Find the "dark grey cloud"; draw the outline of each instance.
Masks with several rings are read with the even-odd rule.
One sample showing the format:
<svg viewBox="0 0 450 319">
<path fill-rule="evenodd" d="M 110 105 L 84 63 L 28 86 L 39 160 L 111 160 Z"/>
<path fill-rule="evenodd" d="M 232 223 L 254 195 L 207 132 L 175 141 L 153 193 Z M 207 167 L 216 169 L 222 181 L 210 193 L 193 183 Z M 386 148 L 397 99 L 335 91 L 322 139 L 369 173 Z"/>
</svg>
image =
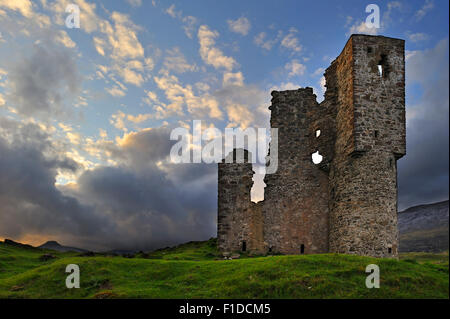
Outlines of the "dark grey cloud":
<svg viewBox="0 0 450 319">
<path fill-rule="evenodd" d="M 44 235 L 67 244 L 99 250 L 108 249 L 151 249 L 192 240 L 203 240 L 215 235 L 217 178 L 215 165 L 194 164 L 168 165 L 160 168 L 156 163 L 167 156 L 173 142 L 169 138 L 170 131 L 166 127 L 144 131 L 129 135 L 123 145 L 115 149 L 115 159 L 120 163 L 115 167 L 101 167 L 86 171 L 79 177 L 77 187 L 55 187 L 55 178 L 59 169 L 75 171 L 79 168 L 75 162 L 60 155 L 61 151 L 51 142 L 49 135 L 34 124 L 23 125 L 18 122 L 2 118 L 0 124 L 0 236 L 5 237 L 20 238 L 25 235 Z"/>
<path fill-rule="evenodd" d="M 28 116 L 40 116 L 47 117 L 50 115 L 60 115 L 69 110 L 65 107 L 65 103 L 71 99 L 79 92 L 81 85 L 81 78 L 78 71 L 74 51 L 60 46 L 56 46 L 49 43 L 44 44 L 46 45 L 34 44 L 30 54 L 19 57 L 13 65 L 8 70 L 9 87 L 10 91 L 8 97 L 19 113 Z"/>
<path fill-rule="evenodd" d="M 70 232 L 76 232 L 78 236 L 89 236 L 102 232 L 102 226 L 108 226 L 109 221 L 103 217 L 96 214 L 88 207 L 82 205 L 74 198 L 64 196 L 55 186 L 55 176 L 59 170 L 77 171 L 78 166 L 73 160 L 56 154 L 47 134 L 34 124 L 20 124 L 12 120 L 0 119 L 0 232 L 2 236 L 16 238 L 30 233 L 39 234 L 45 234 L 58 236 Z M 100 229 L 95 227 L 100 224 Z"/>
<path fill-rule="evenodd" d="M 406 65 L 407 96 L 417 95 L 419 86 L 423 89 L 422 95 L 417 104 L 407 104 L 407 155 L 398 162 L 399 210 L 414 205 L 433 202 L 448 199 L 449 193 L 449 70 L 448 39 L 440 41 L 434 48 L 425 51 L 413 52 L 407 60 Z"/>
</svg>

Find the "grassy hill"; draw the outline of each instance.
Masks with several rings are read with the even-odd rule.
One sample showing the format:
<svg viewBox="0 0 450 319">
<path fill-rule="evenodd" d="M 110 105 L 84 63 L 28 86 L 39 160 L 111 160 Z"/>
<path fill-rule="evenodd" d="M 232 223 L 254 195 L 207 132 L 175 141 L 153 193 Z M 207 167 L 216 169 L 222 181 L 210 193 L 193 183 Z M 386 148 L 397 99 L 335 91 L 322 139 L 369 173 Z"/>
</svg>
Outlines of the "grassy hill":
<svg viewBox="0 0 450 319">
<path fill-rule="evenodd" d="M 448 253 L 437 254 L 409 253 L 401 256 L 401 260 L 383 259 L 356 256 L 332 254 L 291 256 L 275 256 L 257 257 L 243 256 L 239 259 L 227 260 L 220 258 L 215 245 L 215 239 L 203 242 L 193 242 L 171 248 L 163 249 L 150 253 L 140 253 L 131 258 L 96 254 L 90 257 L 82 257 L 79 253 L 48 251 L 34 248 L 20 247 L 0 243 L 0 298 L 303 298 L 449 298 L 449 280 Z M 78 264 L 81 271 L 81 289 L 66 289 L 65 284 L 65 268 L 67 264 Z M 372 263 L 379 265 L 381 274 L 381 287 L 377 289 L 366 289 L 365 284 L 365 267 Z M 56 258 L 48 260 L 41 258 L 45 254 L 51 254 Z"/>
</svg>

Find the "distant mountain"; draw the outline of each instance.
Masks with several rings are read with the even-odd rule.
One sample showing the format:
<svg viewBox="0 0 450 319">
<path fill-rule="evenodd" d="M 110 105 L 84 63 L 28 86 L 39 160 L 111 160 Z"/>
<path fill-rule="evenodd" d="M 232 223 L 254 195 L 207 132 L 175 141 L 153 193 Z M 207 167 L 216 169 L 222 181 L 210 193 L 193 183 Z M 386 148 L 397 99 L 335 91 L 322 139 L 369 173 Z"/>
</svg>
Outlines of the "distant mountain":
<svg viewBox="0 0 450 319">
<path fill-rule="evenodd" d="M 45 249 L 58 251 L 61 252 L 66 252 L 70 251 L 77 252 L 88 252 L 88 250 L 83 249 L 74 247 L 64 246 L 60 245 L 58 242 L 54 241 L 47 241 L 46 243 L 37 247 L 40 248 Z"/>
<path fill-rule="evenodd" d="M 415 206 L 398 213 L 399 240 L 400 244 L 399 251 L 404 252 L 422 251 L 429 252 L 439 252 L 449 250 L 449 200 L 432 204 Z"/>
<path fill-rule="evenodd" d="M 32 246 L 27 244 L 23 244 L 12 240 L 10 239 L 4 239 L 4 243 L 12 246 L 22 247 L 23 248 L 34 249 L 36 248 Z"/>
</svg>

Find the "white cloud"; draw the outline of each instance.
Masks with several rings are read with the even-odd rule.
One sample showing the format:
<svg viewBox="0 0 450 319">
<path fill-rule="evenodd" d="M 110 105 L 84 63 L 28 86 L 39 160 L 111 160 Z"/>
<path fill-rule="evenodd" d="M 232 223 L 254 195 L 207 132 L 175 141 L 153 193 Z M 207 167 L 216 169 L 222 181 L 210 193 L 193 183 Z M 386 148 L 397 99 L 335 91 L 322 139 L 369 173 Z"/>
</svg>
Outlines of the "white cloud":
<svg viewBox="0 0 450 319">
<path fill-rule="evenodd" d="M 122 97 L 126 95 L 126 92 L 117 86 L 113 86 L 112 88 L 106 88 L 106 91 L 111 95 L 115 97 Z"/>
<path fill-rule="evenodd" d="M 297 76 L 303 75 L 306 69 L 306 67 L 305 65 L 300 63 L 299 60 L 295 59 L 292 60 L 285 65 L 285 68 L 288 72 L 289 70 L 288 77 Z"/>
<path fill-rule="evenodd" d="M 184 29 L 186 35 L 191 39 L 192 39 L 195 31 L 195 28 L 197 24 L 197 20 L 195 17 L 191 16 L 186 16 L 182 18 L 182 22 L 184 23 L 183 27 L 183 31 Z"/>
<path fill-rule="evenodd" d="M 118 111 L 118 112 L 112 115 L 110 121 L 111 124 L 118 129 L 123 131 L 127 133 L 128 129 L 125 124 L 125 122 L 126 114 L 121 111 Z"/>
<path fill-rule="evenodd" d="M 142 4 L 142 0 L 127 0 L 127 1 L 131 6 L 136 7 L 140 7 Z"/>
<path fill-rule="evenodd" d="M 172 70 L 177 73 L 184 73 L 190 71 L 196 71 L 198 67 L 194 64 L 192 65 L 187 62 L 186 59 L 178 47 L 175 47 L 175 48 L 167 50 L 167 54 L 165 58 L 163 64 L 166 70 Z"/>
<path fill-rule="evenodd" d="M 409 34 L 408 39 L 413 42 L 418 42 L 423 41 L 428 39 L 428 35 L 424 33 L 412 33 L 414 34 Z"/>
<path fill-rule="evenodd" d="M 268 35 L 264 32 L 260 32 L 259 34 L 255 36 L 254 41 L 255 44 L 260 47 L 268 51 L 271 50 L 278 40 L 278 38 L 270 40 L 266 38 L 267 36 Z"/>
<path fill-rule="evenodd" d="M 312 75 L 315 76 L 323 75 L 324 71 L 325 73 L 325 68 L 321 67 L 320 67 L 316 69 Z"/>
<path fill-rule="evenodd" d="M 105 51 L 106 43 L 104 39 L 97 37 L 93 37 L 94 46 L 98 54 L 105 56 Z"/>
<path fill-rule="evenodd" d="M 2 94 L 0 92 L 0 106 L 2 106 L 6 104 L 6 102 Z"/>
<path fill-rule="evenodd" d="M 159 117 L 167 117 L 173 115 L 183 115 L 183 107 L 186 106 L 188 112 L 201 118 L 207 116 L 218 119 L 222 118 L 222 112 L 219 107 L 219 105 L 215 98 L 207 93 L 198 96 L 194 94 L 191 84 L 184 86 L 180 84 L 178 79 L 175 75 L 170 75 L 166 72 L 159 77 L 154 77 L 154 80 L 158 87 L 165 92 L 166 98 L 170 101 L 170 105 L 157 106 L 156 111 L 160 113 Z"/>
<path fill-rule="evenodd" d="M 167 8 L 165 12 L 170 16 L 173 18 L 176 18 L 181 16 L 181 11 L 176 11 L 175 9 L 175 5 L 173 4 L 168 8 Z"/>
<path fill-rule="evenodd" d="M 235 72 L 237 73 L 229 72 L 225 72 L 223 76 L 223 86 L 230 85 L 235 85 L 242 86 L 244 82 L 244 78 L 242 72 Z"/>
<path fill-rule="evenodd" d="M 198 31 L 198 36 L 200 47 L 199 51 L 202 59 L 205 63 L 212 66 L 217 69 L 222 68 L 231 71 L 238 63 L 231 57 L 225 56 L 221 50 L 215 47 L 215 40 L 219 35 L 218 31 L 213 31 L 209 29 L 207 25 L 201 25 Z"/>
<path fill-rule="evenodd" d="M 277 85 L 272 86 L 269 90 L 269 92 L 273 91 L 274 90 L 278 91 L 291 90 L 296 90 L 302 87 L 298 84 L 291 82 L 284 82 Z"/>
<path fill-rule="evenodd" d="M 14 1 L 8 0 L 0 0 L 0 7 L 2 7 L 13 11 L 17 11 L 21 13 L 24 17 L 30 18 L 33 14 L 32 3 L 30 0 L 12 0 Z"/>
<path fill-rule="evenodd" d="M 52 3 L 42 2 L 44 8 L 52 11 L 55 13 L 54 18 L 55 22 L 60 25 L 64 25 L 67 14 L 65 11 L 66 7 L 71 3 L 78 5 L 80 10 L 80 26 L 82 30 L 88 33 L 91 33 L 99 30 L 103 31 L 108 26 L 109 22 L 100 18 L 95 12 L 97 7 L 95 3 L 90 3 L 85 0 L 58 0 L 60 1 L 50 2 Z"/>
<path fill-rule="evenodd" d="M 176 8 L 174 4 L 173 4 L 168 8 L 167 8 L 165 12 L 171 17 L 179 20 L 183 23 L 183 27 L 182 27 L 185 32 L 186 35 L 191 39 L 192 39 L 195 31 L 195 28 L 197 24 L 197 18 L 196 18 L 192 16 L 183 16 L 183 14 L 181 10 L 176 11 L 175 7 Z"/>
<path fill-rule="evenodd" d="M 360 22 L 361 21 L 357 21 L 356 23 L 352 25 L 347 33 L 347 35 L 356 34 L 360 34 L 377 35 L 379 29 L 374 27 L 369 28 L 364 21 Z"/>
<path fill-rule="evenodd" d="M 239 19 L 235 20 L 227 20 L 228 25 L 230 30 L 233 32 L 238 33 L 245 36 L 246 35 L 247 35 L 251 27 L 251 25 L 249 21 L 246 17 L 240 17 Z"/>
<path fill-rule="evenodd" d="M 242 129 L 249 127 L 253 120 L 253 115 L 250 111 L 245 105 L 239 104 L 231 104 L 227 106 L 227 114 L 229 121 L 233 124 L 235 124 L 231 126 L 239 125 Z"/>
<path fill-rule="evenodd" d="M 388 29 L 393 20 L 392 16 L 395 10 L 400 10 L 402 7 L 402 3 L 398 1 L 391 1 L 387 3 L 387 9 L 383 14 L 382 18 L 380 22 L 380 28 L 368 27 L 365 22 L 366 21 L 356 20 L 351 17 L 347 17 L 345 27 L 346 29 L 352 21 L 356 22 L 351 26 L 346 34 L 348 36 L 352 34 L 361 34 L 376 35 L 381 33 Z"/>
<path fill-rule="evenodd" d="M 66 31 L 62 30 L 60 30 L 55 39 L 58 42 L 69 48 L 73 48 L 77 45 L 76 44 L 68 35 Z"/>
<path fill-rule="evenodd" d="M 136 31 L 137 27 L 132 23 L 128 16 L 117 12 L 113 12 L 111 17 L 114 22 L 115 32 L 111 32 L 112 30 L 108 33 L 108 38 L 109 42 L 113 49 L 113 56 L 120 58 L 142 58 L 144 55 L 144 50 L 142 46 L 137 37 Z"/>
<path fill-rule="evenodd" d="M 415 17 L 417 21 L 420 21 L 428 12 L 434 8 L 434 2 L 431 0 L 426 0 L 423 6 L 415 13 Z"/>
<path fill-rule="evenodd" d="M 285 35 L 281 41 L 281 46 L 282 46 L 290 50 L 295 53 L 299 53 L 302 49 L 302 47 L 299 40 L 296 36 L 298 32 L 298 30 L 294 28 L 290 28 L 289 32 L 286 36 Z"/>
</svg>

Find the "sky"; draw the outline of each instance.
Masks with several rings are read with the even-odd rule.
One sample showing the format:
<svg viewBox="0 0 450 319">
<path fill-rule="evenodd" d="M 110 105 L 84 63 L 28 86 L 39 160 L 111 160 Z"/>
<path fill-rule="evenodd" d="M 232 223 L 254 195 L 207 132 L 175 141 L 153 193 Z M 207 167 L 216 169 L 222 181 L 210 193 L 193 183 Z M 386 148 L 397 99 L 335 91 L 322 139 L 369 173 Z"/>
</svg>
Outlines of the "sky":
<svg viewBox="0 0 450 319">
<path fill-rule="evenodd" d="M 324 92 L 324 71 L 339 54 L 351 34 L 358 33 L 404 38 L 406 50 L 407 155 L 398 162 L 399 209 L 448 199 L 449 127 L 448 1 L 432 0 L 400 1 L 177 1 L 117 0 L 113 1 L 61 0 L 0 0 L 0 238 L 8 238 L 37 245 L 49 240 L 57 240 L 63 244 L 97 250 L 114 249 L 152 249 L 192 240 L 204 240 L 216 235 L 217 196 L 217 166 L 213 164 L 173 164 L 168 157 L 173 142 L 169 138 L 171 130 L 176 127 L 192 128 L 193 120 L 201 120 L 203 127 L 215 127 L 222 130 L 226 127 L 269 127 L 270 91 L 312 87 L 320 103 Z M 364 22 L 369 14 L 364 10 L 370 2 L 380 5 L 381 28 L 368 28 Z M 80 12 L 80 28 L 67 28 L 66 6 L 72 3 L 78 5 Z M 256 175 L 251 198 L 256 201 L 263 199 L 262 176 Z"/>
</svg>

